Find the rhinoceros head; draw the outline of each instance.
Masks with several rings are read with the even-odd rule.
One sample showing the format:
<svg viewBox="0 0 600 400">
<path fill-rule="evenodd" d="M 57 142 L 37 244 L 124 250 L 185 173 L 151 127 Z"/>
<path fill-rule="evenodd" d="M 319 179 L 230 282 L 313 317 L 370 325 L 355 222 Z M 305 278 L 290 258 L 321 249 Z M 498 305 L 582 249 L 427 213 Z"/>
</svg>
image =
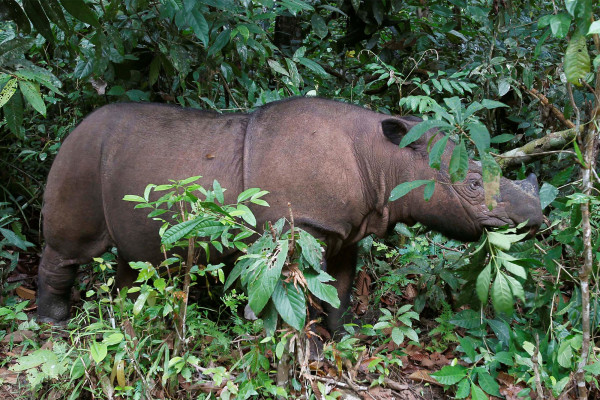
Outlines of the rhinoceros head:
<svg viewBox="0 0 600 400">
<path fill-rule="evenodd" d="M 499 192 L 494 198 L 494 206 L 491 210 L 486 203 L 481 164 L 470 159 L 468 172 L 464 181 L 452 183 L 448 171 L 449 162 L 455 145 L 449 140 L 443 155 L 440 170 L 435 170 L 429 166 L 429 156 L 427 149 L 444 136 L 438 129 L 432 129 L 410 145 L 400 150 L 402 159 L 409 159 L 413 165 L 412 173 L 409 180 L 425 180 L 434 179 L 436 182 L 434 194 L 429 201 L 424 201 L 424 189 L 420 188 L 412 191 L 406 199 L 402 198 L 396 202 L 409 202 L 410 206 L 400 205 L 401 211 L 397 211 L 395 215 L 402 215 L 407 222 L 417 221 L 454 239 L 465 241 L 477 241 L 486 227 L 515 226 L 527 221 L 523 229 L 533 233 L 537 230 L 543 221 L 536 176 L 531 173 L 526 180 L 513 180 L 501 178 L 499 184 Z M 401 138 L 414 126 L 422 120 L 414 117 L 385 119 L 382 123 L 382 130 L 388 140 L 399 145 Z"/>
</svg>

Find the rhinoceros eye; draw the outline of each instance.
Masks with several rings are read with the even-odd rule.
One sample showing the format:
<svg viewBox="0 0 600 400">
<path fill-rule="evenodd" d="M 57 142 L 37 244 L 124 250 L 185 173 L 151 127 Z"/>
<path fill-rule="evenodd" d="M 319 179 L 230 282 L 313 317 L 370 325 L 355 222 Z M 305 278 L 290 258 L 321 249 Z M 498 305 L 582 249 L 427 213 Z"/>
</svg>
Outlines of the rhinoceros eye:
<svg viewBox="0 0 600 400">
<path fill-rule="evenodd" d="M 470 180 L 469 183 L 469 188 L 472 190 L 477 190 L 480 186 L 481 188 L 481 184 L 479 180 Z"/>
</svg>

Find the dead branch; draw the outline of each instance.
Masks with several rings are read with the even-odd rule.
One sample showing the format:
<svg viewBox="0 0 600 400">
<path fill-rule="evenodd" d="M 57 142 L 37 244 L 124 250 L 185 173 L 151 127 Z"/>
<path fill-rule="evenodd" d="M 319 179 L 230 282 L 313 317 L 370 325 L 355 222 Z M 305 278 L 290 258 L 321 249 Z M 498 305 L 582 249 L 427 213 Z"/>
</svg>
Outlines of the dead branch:
<svg viewBox="0 0 600 400">
<path fill-rule="evenodd" d="M 509 151 L 499 155 L 495 155 L 496 160 L 502 169 L 508 169 L 520 166 L 521 164 L 530 162 L 535 156 L 547 154 L 547 153 L 558 149 L 562 149 L 575 138 L 576 133 L 576 129 L 574 128 L 557 132 L 553 132 L 541 138 L 529 142 L 523 146 Z"/>
<path fill-rule="evenodd" d="M 550 109 L 550 110 L 555 116 L 558 119 L 568 128 L 574 128 L 575 126 L 570 120 L 566 119 L 564 115 L 557 107 L 550 103 L 546 96 L 540 93 L 534 88 L 529 89 L 522 85 L 521 84 L 521 88 L 540 101 L 542 105 Z"/>
</svg>

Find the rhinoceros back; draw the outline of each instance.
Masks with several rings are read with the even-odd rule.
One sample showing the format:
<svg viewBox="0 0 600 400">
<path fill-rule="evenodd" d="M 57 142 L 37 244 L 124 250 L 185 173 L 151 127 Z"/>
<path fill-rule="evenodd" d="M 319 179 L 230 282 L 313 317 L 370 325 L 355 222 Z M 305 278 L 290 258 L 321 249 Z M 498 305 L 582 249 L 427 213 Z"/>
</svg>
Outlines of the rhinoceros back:
<svg viewBox="0 0 600 400">
<path fill-rule="evenodd" d="M 159 261 L 158 223 L 147 218 L 148 209 L 134 209 L 134 204 L 122 200 L 126 194 L 142 195 L 147 183 L 162 184 L 174 179 L 183 179 L 191 176 L 202 175 L 200 183 L 209 186 L 215 178 L 226 190 L 226 201 L 233 201 L 242 188 L 242 149 L 246 126 L 247 116 L 238 114 L 225 116 L 214 113 L 154 104 L 114 104 L 101 108 L 86 118 L 65 141 L 50 171 L 44 201 L 44 234 L 48 244 L 79 263 L 87 261 L 102 249 L 115 244 L 124 260 L 139 260 Z"/>
</svg>

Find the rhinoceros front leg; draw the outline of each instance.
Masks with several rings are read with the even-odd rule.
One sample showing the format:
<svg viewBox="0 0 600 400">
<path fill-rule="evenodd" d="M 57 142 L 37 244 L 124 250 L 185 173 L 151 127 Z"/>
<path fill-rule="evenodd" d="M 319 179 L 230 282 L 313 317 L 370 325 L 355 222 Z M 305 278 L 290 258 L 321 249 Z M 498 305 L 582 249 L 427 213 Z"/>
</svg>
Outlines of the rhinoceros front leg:
<svg viewBox="0 0 600 400">
<path fill-rule="evenodd" d="M 325 302 L 324 309 L 327 314 L 326 320 L 328 329 L 334 334 L 342 334 L 343 324 L 351 322 L 352 318 L 352 314 L 350 308 L 350 299 L 354 281 L 358 250 L 357 243 L 343 248 L 335 256 L 331 257 L 326 260 L 326 272 L 336 279 L 332 284 L 336 287 L 340 301 L 340 307 L 336 309 Z"/>
<path fill-rule="evenodd" d="M 70 314 L 71 289 L 74 283 L 78 266 L 74 261 L 63 258 L 56 250 L 47 245 L 44 249 L 38 271 L 38 296 L 37 300 L 38 322 L 58 324 L 64 324 L 68 321 Z"/>
</svg>

